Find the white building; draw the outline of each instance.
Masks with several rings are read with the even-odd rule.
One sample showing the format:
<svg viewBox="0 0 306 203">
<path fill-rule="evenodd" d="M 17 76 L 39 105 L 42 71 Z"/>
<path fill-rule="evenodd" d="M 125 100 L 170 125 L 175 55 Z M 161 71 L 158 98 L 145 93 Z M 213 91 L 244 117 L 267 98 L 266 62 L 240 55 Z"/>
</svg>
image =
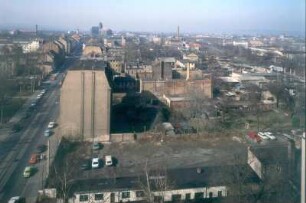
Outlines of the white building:
<svg viewBox="0 0 306 203">
<path fill-rule="evenodd" d="M 248 48 L 248 42 L 244 41 L 233 41 L 233 46 L 240 46 L 246 48 Z"/>
<path fill-rule="evenodd" d="M 35 52 L 39 49 L 40 45 L 39 41 L 37 40 L 35 40 L 31 42 L 24 45 L 22 45 L 23 54 L 24 53 L 28 53 Z"/>
<path fill-rule="evenodd" d="M 110 178 L 106 179 L 96 179 L 75 181 L 72 193 L 72 197 L 70 197 L 69 202 L 78 203 L 89 203 L 141 202 L 149 200 L 152 202 L 181 202 L 192 201 L 201 202 L 214 199 L 225 198 L 232 192 L 229 183 L 231 180 L 234 185 L 236 180 L 232 179 L 235 176 L 230 176 L 229 182 L 224 180 L 224 178 L 229 174 L 235 173 L 237 168 L 230 166 L 223 166 L 221 167 L 215 166 L 210 167 L 196 168 L 176 169 L 168 170 L 163 172 L 159 171 L 151 171 L 147 175 L 149 176 L 129 177 L 122 177 L 114 179 Z M 252 185 L 259 180 L 257 176 L 248 165 L 245 165 L 247 170 L 242 172 L 247 174 L 251 182 L 247 181 L 247 183 Z"/>
</svg>

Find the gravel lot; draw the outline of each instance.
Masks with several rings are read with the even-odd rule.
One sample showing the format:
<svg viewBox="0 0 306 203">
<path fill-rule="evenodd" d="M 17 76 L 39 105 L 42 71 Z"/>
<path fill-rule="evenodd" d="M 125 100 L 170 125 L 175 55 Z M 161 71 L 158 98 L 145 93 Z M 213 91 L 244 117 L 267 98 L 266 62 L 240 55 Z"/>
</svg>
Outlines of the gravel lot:
<svg viewBox="0 0 306 203">
<path fill-rule="evenodd" d="M 212 165 L 231 164 L 235 162 L 246 162 L 246 155 L 247 146 L 236 141 L 233 141 L 229 138 L 203 138 L 201 139 L 175 139 L 162 142 L 145 142 L 104 144 L 101 150 L 92 151 L 91 147 L 92 143 L 85 143 L 77 145 L 74 150 L 66 155 L 69 161 L 67 169 L 68 169 L 72 179 L 79 178 L 93 178 L 97 176 L 102 177 L 119 177 L 142 174 L 146 166 L 149 170 L 192 167 L 200 167 Z M 92 169 L 84 171 L 80 169 L 81 164 L 87 159 L 90 160 L 92 156 L 101 158 L 103 163 L 105 155 L 113 155 L 115 164 L 117 162 L 116 166 L 110 167 L 103 166 L 98 169 Z"/>
</svg>

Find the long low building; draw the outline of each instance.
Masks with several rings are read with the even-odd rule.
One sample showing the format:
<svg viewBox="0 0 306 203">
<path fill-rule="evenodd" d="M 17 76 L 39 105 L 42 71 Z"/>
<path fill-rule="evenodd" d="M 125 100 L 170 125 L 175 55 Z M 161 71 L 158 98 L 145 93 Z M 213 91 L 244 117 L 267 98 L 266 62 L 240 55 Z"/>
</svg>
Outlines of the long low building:
<svg viewBox="0 0 306 203">
<path fill-rule="evenodd" d="M 141 202 L 150 200 L 156 202 L 170 202 L 191 201 L 202 202 L 206 200 L 227 197 L 229 193 L 233 194 L 234 184 L 241 184 L 237 178 L 238 174 L 244 177 L 243 184 L 256 184 L 260 181 L 258 177 L 248 165 L 232 166 L 215 166 L 199 168 L 187 168 L 175 169 L 164 171 L 149 171 L 142 176 L 136 177 L 120 177 L 88 180 L 77 180 L 71 183 L 70 187 L 70 202 L 79 203 L 85 203 L 89 202 L 96 203 L 105 202 L 103 203 L 120 202 Z"/>
<path fill-rule="evenodd" d="M 60 106 L 60 131 L 63 136 L 69 137 L 77 139 L 90 140 L 90 141 L 97 140 L 104 142 L 108 142 L 110 139 L 110 122 L 111 100 L 111 89 L 105 74 L 106 63 L 103 61 L 90 60 L 80 61 L 80 62 L 68 71 L 61 89 Z"/>
</svg>

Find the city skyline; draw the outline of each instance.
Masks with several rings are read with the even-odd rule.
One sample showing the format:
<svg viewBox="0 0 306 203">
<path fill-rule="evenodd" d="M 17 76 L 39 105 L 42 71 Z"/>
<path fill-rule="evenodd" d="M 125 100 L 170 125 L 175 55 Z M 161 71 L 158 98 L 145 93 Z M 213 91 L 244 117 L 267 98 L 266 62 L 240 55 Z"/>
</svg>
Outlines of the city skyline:
<svg viewBox="0 0 306 203">
<path fill-rule="evenodd" d="M 21 28 L 34 30 L 36 24 L 38 24 L 40 29 L 48 30 L 48 29 L 71 30 L 89 30 L 91 26 L 97 25 L 101 21 L 106 28 L 110 28 L 116 31 L 133 31 L 156 32 L 174 32 L 179 24 L 182 33 L 209 33 L 213 32 L 218 33 L 268 33 L 273 34 L 277 33 L 305 35 L 305 1 L 301 0 L 272 0 L 267 2 L 263 0 L 255 1 L 248 0 L 243 2 L 239 0 L 196 1 L 185 0 L 171 1 L 162 1 L 160 0 L 143 2 L 139 0 L 124 1 L 120 0 L 110 1 L 112 2 L 91 0 L 86 2 L 80 0 L 74 1 L 70 0 L 64 1 L 44 1 L 34 0 L 30 2 L 17 0 L 12 1 L 0 0 L 2 7 L 0 10 L 0 28 L 15 29 Z"/>
</svg>

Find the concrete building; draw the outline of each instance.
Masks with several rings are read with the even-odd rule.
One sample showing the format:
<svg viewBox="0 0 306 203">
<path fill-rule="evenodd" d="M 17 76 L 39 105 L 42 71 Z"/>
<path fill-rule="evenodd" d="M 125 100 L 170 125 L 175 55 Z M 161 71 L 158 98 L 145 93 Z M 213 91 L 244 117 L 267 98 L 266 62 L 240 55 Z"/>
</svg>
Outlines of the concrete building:
<svg viewBox="0 0 306 203">
<path fill-rule="evenodd" d="M 82 56 L 82 58 L 100 58 L 102 55 L 102 51 L 101 47 L 97 46 L 84 46 Z"/>
<path fill-rule="evenodd" d="M 192 62 L 196 62 L 196 64 L 199 60 L 199 58 L 197 54 L 192 53 L 187 55 L 184 54 L 183 56 L 183 60 L 188 60 Z"/>
<path fill-rule="evenodd" d="M 244 41 L 233 41 L 233 46 L 239 46 L 244 48 L 248 48 L 248 42 Z"/>
<path fill-rule="evenodd" d="M 61 90 L 60 107 L 60 118 L 61 134 L 64 136 L 71 137 L 75 139 L 80 139 L 93 141 L 94 140 L 98 140 L 102 142 L 108 142 L 110 139 L 110 122 L 111 100 L 111 89 L 105 74 L 106 63 L 103 61 L 88 60 L 84 61 L 81 61 L 72 69 L 68 71 Z"/>
<path fill-rule="evenodd" d="M 158 58 L 152 65 L 152 74 L 153 80 L 158 80 L 163 81 L 172 80 L 172 70 L 174 67 L 175 62 L 175 58 L 166 57 L 164 58 Z"/>
<path fill-rule="evenodd" d="M 66 54 L 70 54 L 71 46 L 71 44 L 69 40 L 61 37 L 58 41 L 62 44 L 64 45 L 64 49 Z"/>
<path fill-rule="evenodd" d="M 118 202 L 185 202 L 209 202 L 213 200 L 219 200 L 227 198 L 232 191 L 233 184 L 238 184 L 236 179 L 233 175 L 228 181 L 224 179 L 224 174 L 236 173 L 237 167 L 242 167 L 246 169 L 240 173 L 246 177 L 244 184 L 249 186 L 256 184 L 259 180 L 257 176 L 249 166 L 215 166 L 199 168 L 183 168 L 167 170 L 167 175 L 160 172 L 153 171 L 149 173 L 147 179 L 144 175 L 140 175 L 137 177 L 123 177 L 117 178 L 115 182 L 110 177 L 101 179 L 98 178 L 89 180 L 78 180 L 73 182 L 72 191 L 73 196 L 69 200 L 76 203 L 83 202 L 91 202 L 96 203 L 103 202 L 107 203 Z M 173 182 L 175 182 L 170 188 L 169 185 Z"/>
<path fill-rule="evenodd" d="M 23 53 L 29 53 L 38 51 L 38 50 L 40 47 L 40 42 L 37 40 L 35 40 L 27 44 L 23 45 L 22 46 Z"/>
<path fill-rule="evenodd" d="M 98 26 L 93 26 L 91 29 L 91 35 L 94 36 L 99 36 L 99 34 L 100 30 Z"/>
<path fill-rule="evenodd" d="M 248 147 L 248 163 L 250 166 L 258 176 L 261 180 L 268 179 L 272 179 L 277 181 L 278 179 L 277 177 L 285 178 L 289 178 L 291 173 L 294 171 L 295 147 L 293 142 L 288 142 L 287 146 L 283 144 L 275 145 L 272 147 Z"/>
</svg>

